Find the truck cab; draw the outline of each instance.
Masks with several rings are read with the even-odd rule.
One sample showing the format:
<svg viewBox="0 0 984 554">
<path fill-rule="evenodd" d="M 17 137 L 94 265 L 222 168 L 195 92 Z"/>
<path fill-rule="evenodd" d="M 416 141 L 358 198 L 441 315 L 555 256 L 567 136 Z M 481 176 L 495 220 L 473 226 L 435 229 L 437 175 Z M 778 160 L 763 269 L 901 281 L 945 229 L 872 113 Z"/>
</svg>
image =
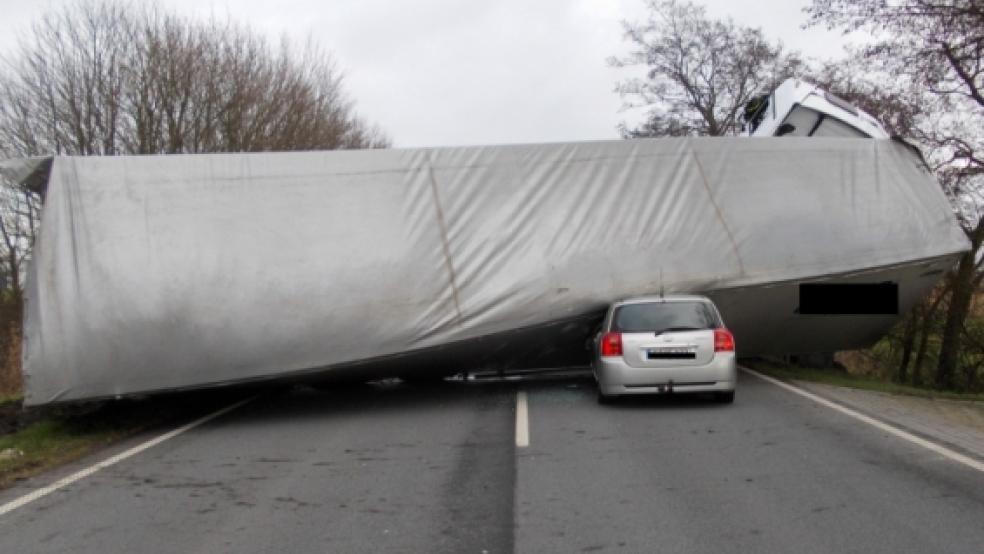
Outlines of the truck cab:
<svg viewBox="0 0 984 554">
<path fill-rule="evenodd" d="M 807 82 L 796 79 L 787 79 L 770 93 L 755 97 L 746 104 L 744 115 L 745 122 L 742 134 L 751 137 L 794 136 L 890 139 L 889 134 L 875 118 L 843 99 Z"/>
</svg>

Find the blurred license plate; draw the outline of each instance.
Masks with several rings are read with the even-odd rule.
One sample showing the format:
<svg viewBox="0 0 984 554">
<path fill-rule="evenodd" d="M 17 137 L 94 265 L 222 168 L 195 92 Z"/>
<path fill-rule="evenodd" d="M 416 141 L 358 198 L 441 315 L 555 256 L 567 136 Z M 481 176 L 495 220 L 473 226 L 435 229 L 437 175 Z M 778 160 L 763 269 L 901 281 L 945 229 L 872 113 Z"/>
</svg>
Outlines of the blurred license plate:
<svg viewBox="0 0 984 554">
<path fill-rule="evenodd" d="M 646 350 L 646 355 L 648 359 L 694 359 L 696 356 L 695 349 L 683 347 L 666 347 L 664 348 L 651 348 Z"/>
</svg>

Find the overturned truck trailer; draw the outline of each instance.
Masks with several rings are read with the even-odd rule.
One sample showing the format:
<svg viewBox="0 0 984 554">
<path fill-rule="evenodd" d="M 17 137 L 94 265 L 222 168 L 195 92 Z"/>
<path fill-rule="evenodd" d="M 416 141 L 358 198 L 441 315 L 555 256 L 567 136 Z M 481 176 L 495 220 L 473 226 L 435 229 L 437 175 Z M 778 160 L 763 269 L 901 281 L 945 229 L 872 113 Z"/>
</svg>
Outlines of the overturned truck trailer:
<svg viewBox="0 0 984 554">
<path fill-rule="evenodd" d="M 889 140 L 689 138 L 504 146 L 285 153 L 50 158 L 21 169 L 17 178 L 45 193 L 45 205 L 27 288 L 24 361 L 28 403 L 37 404 L 276 379 L 442 373 L 486 367 L 548 367 L 585 362 L 585 344 L 609 302 L 623 297 L 658 292 L 701 292 L 715 298 L 743 354 L 816 352 L 858 347 L 874 342 L 897 318 L 897 314 L 832 315 L 800 313 L 800 294 L 803 283 L 888 283 L 896 287 L 900 314 L 925 294 L 968 246 L 941 191 L 920 160 L 905 146 Z"/>
</svg>

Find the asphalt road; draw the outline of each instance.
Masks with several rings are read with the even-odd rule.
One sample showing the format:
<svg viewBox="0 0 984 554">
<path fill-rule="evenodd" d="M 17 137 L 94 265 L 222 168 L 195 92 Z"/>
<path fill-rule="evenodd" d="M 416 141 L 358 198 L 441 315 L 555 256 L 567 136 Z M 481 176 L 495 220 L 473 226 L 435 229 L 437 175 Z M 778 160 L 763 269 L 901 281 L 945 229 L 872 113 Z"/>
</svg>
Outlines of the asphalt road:
<svg viewBox="0 0 984 554">
<path fill-rule="evenodd" d="M 721 406 L 697 398 L 646 399 L 598 407 L 590 381 L 574 379 L 517 383 L 450 383 L 434 387 L 392 385 L 319 392 L 307 388 L 267 395 L 232 412 L 0 517 L 0 553 L 56 552 L 239 552 L 757 552 L 974 553 L 984 551 L 984 475 L 743 373 L 735 405 Z M 515 394 L 520 387 L 528 394 L 530 447 L 515 447 Z M 55 473 L 0 493 L 0 504 L 56 478 Z"/>
</svg>

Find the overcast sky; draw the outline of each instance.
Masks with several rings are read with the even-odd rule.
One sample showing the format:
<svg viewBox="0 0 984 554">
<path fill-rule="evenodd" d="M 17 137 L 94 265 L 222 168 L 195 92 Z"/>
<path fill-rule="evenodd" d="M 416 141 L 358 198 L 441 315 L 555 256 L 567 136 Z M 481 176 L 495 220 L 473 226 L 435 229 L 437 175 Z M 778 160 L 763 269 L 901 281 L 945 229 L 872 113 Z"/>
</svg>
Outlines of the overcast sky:
<svg viewBox="0 0 984 554">
<path fill-rule="evenodd" d="M 187 15 L 233 17 L 276 39 L 285 34 L 301 43 L 309 37 L 332 52 L 346 76 L 346 89 L 355 100 L 360 114 L 380 125 L 399 147 L 615 139 L 618 121 L 636 122 L 640 114 L 620 112 L 622 101 L 612 89 L 626 71 L 607 67 L 606 58 L 627 52 L 619 21 L 643 19 L 645 12 L 643 0 L 312 0 L 160 0 L 161 5 Z M 803 30 L 805 0 L 760 0 L 756 1 L 698 0 L 715 17 L 731 16 L 738 23 L 762 28 L 765 34 L 810 57 L 839 58 L 845 40 L 838 34 L 819 29 Z M 0 53 L 9 54 L 16 41 L 45 10 L 65 4 L 70 0 L 0 0 Z"/>
</svg>

